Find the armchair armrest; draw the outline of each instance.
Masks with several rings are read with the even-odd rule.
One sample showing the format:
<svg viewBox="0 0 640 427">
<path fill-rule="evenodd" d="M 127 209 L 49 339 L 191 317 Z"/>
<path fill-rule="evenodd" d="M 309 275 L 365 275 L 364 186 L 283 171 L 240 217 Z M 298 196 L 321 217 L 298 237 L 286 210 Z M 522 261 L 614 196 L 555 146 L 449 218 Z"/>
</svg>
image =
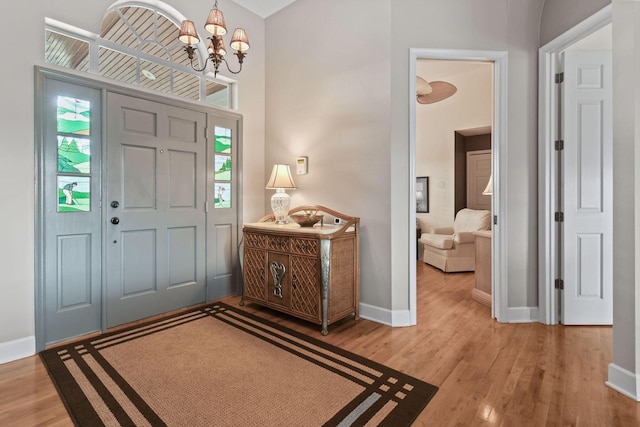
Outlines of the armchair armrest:
<svg viewBox="0 0 640 427">
<path fill-rule="evenodd" d="M 434 227 L 430 229 L 430 233 L 434 234 L 438 234 L 451 235 L 454 233 L 454 229 L 451 227 Z"/>
<path fill-rule="evenodd" d="M 454 235 L 454 242 L 459 243 L 470 243 L 475 242 L 475 235 L 471 232 L 459 232 L 455 234 Z"/>
</svg>

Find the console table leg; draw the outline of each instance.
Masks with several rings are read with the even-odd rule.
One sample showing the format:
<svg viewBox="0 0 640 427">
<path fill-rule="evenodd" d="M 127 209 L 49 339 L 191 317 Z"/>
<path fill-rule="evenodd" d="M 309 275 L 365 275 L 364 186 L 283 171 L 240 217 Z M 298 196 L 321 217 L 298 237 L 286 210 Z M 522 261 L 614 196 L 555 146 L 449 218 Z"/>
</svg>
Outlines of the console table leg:
<svg viewBox="0 0 640 427">
<path fill-rule="evenodd" d="M 328 335 L 328 310 L 329 288 L 331 241 L 329 240 L 321 240 L 321 274 L 322 290 L 321 294 L 322 316 L 322 328 L 321 332 L 324 336 Z"/>
</svg>

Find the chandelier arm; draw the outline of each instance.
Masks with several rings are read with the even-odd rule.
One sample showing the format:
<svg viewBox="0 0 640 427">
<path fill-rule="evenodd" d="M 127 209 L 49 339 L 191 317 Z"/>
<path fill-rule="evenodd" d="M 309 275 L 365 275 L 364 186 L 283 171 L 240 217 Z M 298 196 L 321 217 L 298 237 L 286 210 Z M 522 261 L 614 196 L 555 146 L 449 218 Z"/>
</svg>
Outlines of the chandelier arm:
<svg viewBox="0 0 640 427">
<path fill-rule="evenodd" d="M 233 74 L 239 74 L 242 70 L 242 61 L 240 60 L 239 64 L 240 66 L 238 70 L 239 71 L 235 71 L 231 70 L 227 60 L 225 58 L 221 58 L 225 65 L 228 71 Z M 237 55 L 236 53 L 235 55 Z"/>
<path fill-rule="evenodd" d="M 206 57 L 202 68 L 200 69 L 199 69 L 194 66 L 193 59 L 195 49 L 191 46 L 189 45 L 184 48 L 185 53 L 186 52 L 187 52 L 190 63 L 192 69 L 197 72 L 201 72 L 205 70 L 207 68 L 207 64 L 210 57 Z"/>
</svg>

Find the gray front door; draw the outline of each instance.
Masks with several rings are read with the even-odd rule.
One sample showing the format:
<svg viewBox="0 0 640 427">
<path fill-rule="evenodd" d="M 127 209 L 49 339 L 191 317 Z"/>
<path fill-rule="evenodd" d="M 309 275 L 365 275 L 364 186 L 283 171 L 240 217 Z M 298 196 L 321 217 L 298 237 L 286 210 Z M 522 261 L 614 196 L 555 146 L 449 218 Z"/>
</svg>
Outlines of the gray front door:
<svg viewBox="0 0 640 427">
<path fill-rule="evenodd" d="M 206 114 L 118 94 L 109 93 L 107 97 L 107 139 L 105 216 L 106 238 L 106 328 L 195 304 L 205 302 L 206 274 L 205 186 L 206 182 Z"/>
</svg>

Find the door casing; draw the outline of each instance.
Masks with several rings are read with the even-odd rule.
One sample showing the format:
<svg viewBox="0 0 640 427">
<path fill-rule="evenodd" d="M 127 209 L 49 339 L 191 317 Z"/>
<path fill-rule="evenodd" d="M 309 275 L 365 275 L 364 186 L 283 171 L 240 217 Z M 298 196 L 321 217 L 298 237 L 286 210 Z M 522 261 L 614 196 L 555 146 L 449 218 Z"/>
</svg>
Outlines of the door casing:
<svg viewBox="0 0 640 427">
<path fill-rule="evenodd" d="M 558 233 L 555 226 L 555 213 L 558 209 L 555 190 L 558 186 L 557 161 L 554 145 L 558 132 L 557 123 L 559 112 L 555 80 L 555 76 L 559 69 L 557 55 L 578 41 L 604 27 L 612 22 L 612 7 L 609 5 L 539 49 L 539 105 L 538 145 L 538 283 L 539 322 L 547 324 L 557 324 L 559 320 L 557 307 L 559 303 L 555 290 L 555 280 L 558 267 Z"/>
<path fill-rule="evenodd" d="M 410 48 L 409 63 L 409 91 L 408 95 L 410 116 L 409 129 L 409 153 L 410 159 L 408 172 L 410 205 L 415 206 L 415 189 L 416 121 L 416 104 L 415 100 L 416 86 L 416 60 L 421 59 L 447 60 L 488 61 L 494 63 L 494 103 L 492 131 L 493 142 L 492 146 L 493 154 L 492 162 L 493 182 L 492 212 L 494 220 L 492 242 L 492 317 L 502 322 L 508 322 L 507 275 L 506 256 L 508 249 L 506 235 L 508 214 L 506 201 L 507 187 L 507 180 L 501 180 L 501 175 L 507 171 L 507 158 L 500 153 L 507 153 L 507 89 L 508 75 L 507 71 L 508 55 L 507 51 L 494 51 Z M 417 320 L 416 266 L 409 262 L 409 308 L 410 324 L 415 325 Z M 410 237 L 410 242 L 416 242 L 416 216 L 415 209 L 410 209 L 409 228 L 407 232 Z M 409 250 L 409 260 L 415 260 L 417 248 L 411 243 Z"/>
</svg>

